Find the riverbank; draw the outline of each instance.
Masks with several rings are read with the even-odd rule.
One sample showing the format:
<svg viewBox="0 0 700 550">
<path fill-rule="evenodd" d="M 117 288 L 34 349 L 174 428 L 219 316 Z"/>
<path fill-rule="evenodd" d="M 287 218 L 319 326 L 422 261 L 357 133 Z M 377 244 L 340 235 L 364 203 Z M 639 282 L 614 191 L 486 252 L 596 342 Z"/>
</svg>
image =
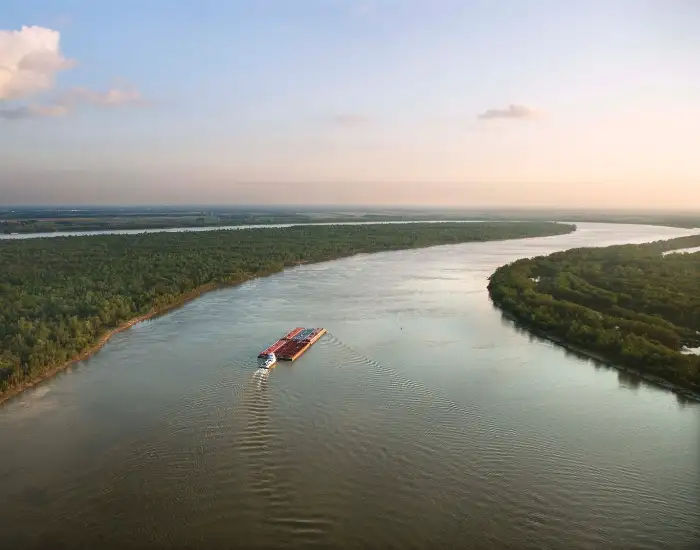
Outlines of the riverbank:
<svg viewBox="0 0 700 550">
<path fill-rule="evenodd" d="M 582 358 L 592 360 L 607 367 L 631 374 L 652 385 L 672 392 L 688 400 L 700 402 L 700 393 L 634 368 L 616 363 L 600 354 L 568 342 L 562 338 L 539 329 L 525 325 L 516 317 L 499 307 L 492 299 L 493 305 L 498 308 L 504 318 L 513 323 L 516 329 L 536 337 L 541 340 L 553 343 L 571 353 Z"/>
<path fill-rule="evenodd" d="M 574 231 L 573 224 L 498 222 L 492 223 L 298 227 L 241 232 L 165 233 L 66 238 L 54 240 L 6 241 L 0 245 L 0 281 L 9 281 L 0 285 L 0 324 L 6 328 L 0 344 L 0 372 L 4 381 L 0 402 L 48 378 L 100 349 L 111 337 L 138 322 L 163 313 L 215 288 L 236 285 L 251 279 L 268 275 L 299 264 L 326 261 L 359 254 L 479 241 L 489 241 L 557 235 Z"/>
<path fill-rule="evenodd" d="M 76 363 L 88 359 L 106 345 L 113 336 L 130 328 L 136 324 L 164 314 L 185 304 L 210 291 L 246 282 L 242 281 L 228 285 L 218 284 L 206 284 L 180 297 L 177 301 L 159 308 L 155 308 L 148 312 L 125 321 L 116 327 L 103 333 L 94 344 L 77 355 L 62 363 L 51 367 L 40 375 L 29 380 L 24 381 L 18 385 L 10 388 L 0 394 L 0 405 L 6 401 L 52 377 Z"/>
</svg>

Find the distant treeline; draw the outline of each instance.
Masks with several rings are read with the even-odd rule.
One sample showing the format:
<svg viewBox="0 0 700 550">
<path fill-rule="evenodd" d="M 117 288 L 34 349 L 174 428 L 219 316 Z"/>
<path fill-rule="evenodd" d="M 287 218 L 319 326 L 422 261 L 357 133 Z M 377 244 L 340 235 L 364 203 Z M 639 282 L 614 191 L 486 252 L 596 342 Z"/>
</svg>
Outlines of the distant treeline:
<svg viewBox="0 0 700 550">
<path fill-rule="evenodd" d="M 605 359 L 615 364 L 632 368 L 695 391 L 700 391 L 700 356 L 682 352 L 684 347 L 693 348 L 700 346 L 700 253 L 661 255 L 665 251 L 700 246 L 700 235 L 647 244 L 575 249 L 542 257 L 520 260 L 500 268 L 490 278 L 489 291 L 494 302 L 522 325 L 577 349 Z"/>
<path fill-rule="evenodd" d="M 323 261 L 355 254 L 473 241 L 482 241 L 563 234 L 574 230 L 576 226 L 541 222 L 526 223 L 505 222 L 501 223 L 459 223 L 341 226 L 300 226 L 291 228 L 72 237 L 0 241 L 0 393 L 22 385 L 90 349 L 106 333 L 131 319 L 176 305 L 192 294 L 215 286 L 233 284 L 302 263 Z"/>
<path fill-rule="evenodd" d="M 700 227 L 700 213 L 660 213 L 568 210 L 557 209 L 543 210 L 521 209 L 409 209 L 385 208 L 277 207 L 155 207 L 82 207 L 78 209 L 42 207 L 28 207 L 0 208 L 0 233 L 35 233 L 69 231 L 86 231 L 207 226 L 250 225 L 305 223 L 396 221 L 463 220 L 499 221 L 506 220 L 535 221 L 564 220 L 571 222 L 600 222 L 660 225 L 683 227 Z"/>
<path fill-rule="evenodd" d="M 343 217 L 315 218 L 305 214 L 285 213 L 229 213 L 196 212 L 192 213 L 125 214 L 115 215 L 108 214 L 100 215 L 92 215 L 49 217 L 33 217 L 23 218 L 17 217 L 0 220 L 0 233 L 45 233 L 67 231 L 99 231 L 172 228 L 179 227 L 215 227 L 219 226 L 316 223 L 330 221 L 352 221 L 356 218 Z M 356 221 L 366 221 L 361 218 Z"/>
</svg>

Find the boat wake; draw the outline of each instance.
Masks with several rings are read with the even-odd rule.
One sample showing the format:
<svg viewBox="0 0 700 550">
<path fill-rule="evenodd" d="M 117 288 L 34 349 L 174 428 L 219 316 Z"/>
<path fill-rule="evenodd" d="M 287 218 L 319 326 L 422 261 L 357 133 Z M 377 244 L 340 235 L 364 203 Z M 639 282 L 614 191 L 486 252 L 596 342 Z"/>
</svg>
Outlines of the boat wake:
<svg viewBox="0 0 700 550">
<path fill-rule="evenodd" d="M 260 390 L 264 389 L 263 386 L 266 386 L 268 382 L 271 369 L 260 367 L 253 372 L 252 377 L 252 381 L 254 384 L 256 389 L 260 391 Z"/>
</svg>

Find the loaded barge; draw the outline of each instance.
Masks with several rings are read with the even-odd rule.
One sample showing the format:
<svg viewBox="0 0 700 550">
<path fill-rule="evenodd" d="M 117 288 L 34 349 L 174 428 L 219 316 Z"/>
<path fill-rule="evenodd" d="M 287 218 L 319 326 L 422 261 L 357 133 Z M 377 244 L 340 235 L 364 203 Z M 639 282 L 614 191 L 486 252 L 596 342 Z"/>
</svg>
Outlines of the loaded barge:
<svg viewBox="0 0 700 550">
<path fill-rule="evenodd" d="M 271 356 L 281 360 L 294 361 L 299 357 L 327 331 L 323 328 L 309 328 L 297 327 L 291 331 L 267 348 L 259 353 L 258 358 L 264 359 Z"/>
</svg>

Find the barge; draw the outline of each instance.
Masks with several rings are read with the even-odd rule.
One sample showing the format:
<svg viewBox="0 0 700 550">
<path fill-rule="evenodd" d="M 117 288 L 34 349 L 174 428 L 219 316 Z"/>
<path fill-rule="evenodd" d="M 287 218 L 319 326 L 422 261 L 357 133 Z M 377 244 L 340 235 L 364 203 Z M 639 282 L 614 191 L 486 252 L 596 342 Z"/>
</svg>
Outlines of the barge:
<svg viewBox="0 0 700 550">
<path fill-rule="evenodd" d="M 299 357 L 327 331 L 323 328 L 309 328 L 297 327 L 278 340 L 273 344 L 259 353 L 258 358 L 264 358 L 273 355 L 279 360 L 294 361 Z"/>
</svg>

